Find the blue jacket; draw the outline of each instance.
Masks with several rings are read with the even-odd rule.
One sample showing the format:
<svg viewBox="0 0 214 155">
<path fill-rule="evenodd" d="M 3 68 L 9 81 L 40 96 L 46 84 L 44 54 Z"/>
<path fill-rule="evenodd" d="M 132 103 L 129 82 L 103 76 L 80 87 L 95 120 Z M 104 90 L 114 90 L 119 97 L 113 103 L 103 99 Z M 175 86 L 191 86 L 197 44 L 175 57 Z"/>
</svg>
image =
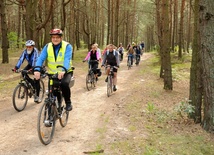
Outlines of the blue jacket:
<svg viewBox="0 0 214 155">
<path fill-rule="evenodd" d="M 68 67 L 70 67 L 70 63 L 72 56 L 72 45 L 70 44 L 68 44 L 66 48 L 64 60 L 64 65 L 63 65 L 67 70 L 71 68 Z M 42 66 L 42 65 L 47 58 L 48 56 L 47 48 L 48 44 L 46 44 L 42 50 L 40 56 L 39 55 L 38 59 L 36 63 L 36 66 Z M 55 56 L 59 55 L 58 54 L 59 49 L 61 48 L 61 42 L 60 44 L 55 46 L 53 45 L 54 50 L 55 52 Z"/>
<path fill-rule="evenodd" d="M 38 49 L 34 47 L 34 48 L 31 54 L 27 54 L 27 49 L 25 49 L 22 53 L 22 54 L 19 59 L 16 65 L 16 68 L 19 69 L 24 61 L 25 59 L 29 62 L 27 63 L 33 67 L 34 66 L 35 66 L 37 59 L 39 55 L 39 53 Z"/>
</svg>

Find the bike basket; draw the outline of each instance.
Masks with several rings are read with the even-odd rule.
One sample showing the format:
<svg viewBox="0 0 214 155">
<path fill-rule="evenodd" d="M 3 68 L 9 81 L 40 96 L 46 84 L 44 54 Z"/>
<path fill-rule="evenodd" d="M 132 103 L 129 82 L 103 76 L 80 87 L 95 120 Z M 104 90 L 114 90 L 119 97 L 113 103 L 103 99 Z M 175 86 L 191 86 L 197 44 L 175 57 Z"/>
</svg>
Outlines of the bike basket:
<svg viewBox="0 0 214 155">
<path fill-rule="evenodd" d="M 69 86 L 70 88 L 74 86 L 75 81 L 75 77 L 71 77 L 71 82 L 70 80 Z"/>
<path fill-rule="evenodd" d="M 97 75 L 99 78 L 102 74 L 101 69 L 97 69 Z"/>
</svg>

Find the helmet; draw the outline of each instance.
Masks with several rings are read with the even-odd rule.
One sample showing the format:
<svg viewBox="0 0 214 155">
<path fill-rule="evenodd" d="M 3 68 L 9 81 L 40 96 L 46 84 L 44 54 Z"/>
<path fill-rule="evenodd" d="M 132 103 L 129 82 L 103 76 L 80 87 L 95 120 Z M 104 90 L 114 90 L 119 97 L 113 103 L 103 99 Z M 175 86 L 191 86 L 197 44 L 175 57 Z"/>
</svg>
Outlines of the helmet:
<svg viewBox="0 0 214 155">
<path fill-rule="evenodd" d="M 32 40 L 27 40 L 29 41 L 26 41 L 25 45 L 28 46 L 34 46 L 35 44 L 36 43 Z"/>
<path fill-rule="evenodd" d="M 135 44 L 136 46 L 135 42 L 132 42 L 133 47 Z"/>
<path fill-rule="evenodd" d="M 53 29 L 51 30 L 50 30 L 49 34 L 52 35 L 62 35 L 63 33 L 61 29 Z"/>
</svg>

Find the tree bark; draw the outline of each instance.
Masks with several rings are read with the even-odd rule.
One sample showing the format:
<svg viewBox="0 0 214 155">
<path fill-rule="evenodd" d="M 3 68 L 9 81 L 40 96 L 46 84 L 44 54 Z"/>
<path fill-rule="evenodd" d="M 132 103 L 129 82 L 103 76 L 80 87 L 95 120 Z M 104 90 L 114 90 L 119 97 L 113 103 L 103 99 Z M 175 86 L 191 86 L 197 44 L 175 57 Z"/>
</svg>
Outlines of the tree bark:
<svg viewBox="0 0 214 155">
<path fill-rule="evenodd" d="M 163 40 L 162 48 L 163 60 L 164 78 L 164 89 L 168 90 L 172 90 L 173 89 L 172 80 L 172 73 L 171 64 L 170 47 L 170 37 L 169 20 L 169 0 L 163 0 L 162 9 L 162 19 L 163 27 L 162 34 L 164 39 Z"/>
<path fill-rule="evenodd" d="M 190 93 L 189 100 L 191 100 L 190 104 L 194 106 L 195 108 L 195 113 L 191 114 L 190 117 L 194 119 L 195 123 L 200 123 L 201 121 L 202 115 L 201 117 L 202 110 L 201 112 L 202 106 L 202 75 L 202 66 L 200 52 L 200 40 L 199 21 L 199 0 L 195 0 L 194 9 L 194 37 L 193 44 L 192 59 L 190 71 Z"/>
<path fill-rule="evenodd" d="M 6 20 L 7 22 L 6 18 L 5 5 L 5 0 L 1 0 L 0 3 L 0 12 L 1 22 L 2 38 L 2 63 L 9 63 L 9 58 L 8 53 L 9 43 L 7 33 L 8 32 L 7 25 Z"/>
<path fill-rule="evenodd" d="M 183 48 L 184 46 L 184 44 L 183 39 L 184 41 L 183 34 L 184 30 L 182 29 L 184 29 L 183 25 L 184 21 L 184 12 L 185 4 L 185 0 L 182 0 L 181 9 L 180 13 L 181 13 L 180 21 L 179 36 L 179 45 L 178 58 L 181 59 L 182 57 L 182 50 L 184 50 Z"/>
<path fill-rule="evenodd" d="M 200 28 L 201 48 L 202 61 L 203 73 L 203 83 L 204 89 L 203 93 L 204 97 L 204 118 L 202 124 L 203 128 L 208 131 L 214 131 L 214 43 L 213 45 L 214 39 L 214 8 L 214 1 L 212 0 L 201 0 L 199 4 L 200 8 Z"/>
</svg>

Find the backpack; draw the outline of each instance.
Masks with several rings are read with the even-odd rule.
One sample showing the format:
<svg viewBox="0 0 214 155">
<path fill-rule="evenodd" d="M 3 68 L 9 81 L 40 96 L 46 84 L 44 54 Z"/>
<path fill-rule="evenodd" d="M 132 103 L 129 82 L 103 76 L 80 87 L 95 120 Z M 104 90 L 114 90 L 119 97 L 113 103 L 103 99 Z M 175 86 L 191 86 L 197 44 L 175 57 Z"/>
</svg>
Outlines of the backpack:
<svg viewBox="0 0 214 155">
<path fill-rule="evenodd" d="M 114 49 L 113 51 L 113 55 L 115 56 L 116 55 L 116 51 Z M 109 54 L 109 50 L 107 50 L 107 56 Z"/>
</svg>

